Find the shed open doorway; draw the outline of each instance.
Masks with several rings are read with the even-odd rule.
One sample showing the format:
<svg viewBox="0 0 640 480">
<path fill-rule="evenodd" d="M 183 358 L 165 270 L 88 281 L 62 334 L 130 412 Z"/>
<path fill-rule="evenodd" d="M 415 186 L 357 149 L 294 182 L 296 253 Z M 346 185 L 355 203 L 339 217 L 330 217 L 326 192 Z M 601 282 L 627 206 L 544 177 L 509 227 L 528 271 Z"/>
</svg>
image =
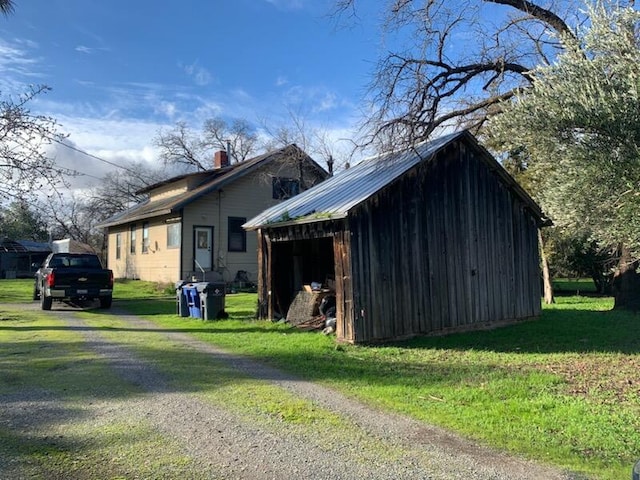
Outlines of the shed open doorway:
<svg viewBox="0 0 640 480">
<path fill-rule="evenodd" d="M 274 308 L 280 316 L 285 317 L 296 294 L 303 289 L 305 285 L 321 284 L 324 289 L 335 280 L 335 273 L 333 241 L 331 237 L 302 240 L 273 242 L 272 247 L 272 277 L 273 281 L 272 289 Z"/>
</svg>

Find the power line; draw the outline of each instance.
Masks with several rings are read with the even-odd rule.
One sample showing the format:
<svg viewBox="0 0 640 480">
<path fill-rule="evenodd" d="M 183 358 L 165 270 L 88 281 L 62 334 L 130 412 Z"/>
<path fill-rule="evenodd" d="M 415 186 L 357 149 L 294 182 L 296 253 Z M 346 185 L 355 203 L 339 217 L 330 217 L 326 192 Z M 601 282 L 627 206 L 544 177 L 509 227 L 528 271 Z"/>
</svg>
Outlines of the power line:
<svg viewBox="0 0 640 480">
<path fill-rule="evenodd" d="M 78 170 L 74 169 L 65 169 L 68 171 L 81 176 L 85 176 L 93 178 L 99 180 L 103 180 L 103 178 L 102 177 L 98 177 L 94 175 L 82 172 Z"/>
<path fill-rule="evenodd" d="M 139 175 L 139 172 L 124 166 L 115 163 L 104 159 L 73 146 L 65 143 L 63 141 L 53 138 L 49 138 L 53 141 L 67 148 L 97 160 L 110 165 L 124 170 L 135 175 Z"/>
</svg>

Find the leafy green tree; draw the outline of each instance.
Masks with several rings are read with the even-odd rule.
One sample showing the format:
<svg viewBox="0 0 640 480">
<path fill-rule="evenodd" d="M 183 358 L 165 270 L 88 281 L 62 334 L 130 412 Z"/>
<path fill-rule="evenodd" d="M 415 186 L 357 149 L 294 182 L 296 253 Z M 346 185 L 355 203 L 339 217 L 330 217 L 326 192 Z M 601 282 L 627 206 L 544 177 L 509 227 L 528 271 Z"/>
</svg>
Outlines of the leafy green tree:
<svg viewBox="0 0 640 480">
<path fill-rule="evenodd" d="M 613 275 L 618 259 L 618 253 L 615 248 L 600 245 L 589 233 L 582 231 L 571 231 L 560 228 L 549 229 L 548 236 L 549 255 L 554 277 L 581 278 L 592 278 L 598 294 L 611 294 Z"/>
<path fill-rule="evenodd" d="M 11 203 L 8 207 L 0 212 L 0 239 L 5 238 L 12 240 L 26 240 L 39 241 L 43 242 L 48 240 L 48 235 L 47 224 L 39 209 L 36 208 L 23 201 L 16 201 Z"/>
<path fill-rule="evenodd" d="M 640 171 L 640 46 L 637 33 L 640 22 L 640 13 L 631 8 L 619 8 L 597 1 L 586 9 L 591 23 L 573 39 L 565 39 L 565 50 L 552 65 L 537 67 L 532 73 L 535 79 L 532 87 L 519 92 L 513 101 L 502 103 L 502 113 L 491 119 L 488 126 L 492 140 L 506 149 L 524 149 L 527 153 L 529 174 L 538 187 L 537 198 L 555 223 L 563 227 L 588 230 L 605 246 L 616 246 L 620 252 L 619 287 L 616 297 L 616 306 L 632 306 L 630 290 L 637 287 L 634 273 L 640 253 Z"/>
</svg>

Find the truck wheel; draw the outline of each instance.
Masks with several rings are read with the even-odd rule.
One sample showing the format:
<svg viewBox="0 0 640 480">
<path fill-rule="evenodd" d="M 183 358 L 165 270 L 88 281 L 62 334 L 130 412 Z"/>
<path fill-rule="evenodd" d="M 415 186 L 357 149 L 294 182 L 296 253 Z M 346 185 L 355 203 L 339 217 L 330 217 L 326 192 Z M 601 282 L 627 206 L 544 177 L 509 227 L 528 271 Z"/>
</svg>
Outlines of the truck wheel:
<svg viewBox="0 0 640 480">
<path fill-rule="evenodd" d="M 51 310 L 52 304 L 52 297 L 48 297 L 43 291 L 40 295 L 41 299 L 41 306 L 42 310 Z"/>
<path fill-rule="evenodd" d="M 99 302 L 100 300 L 100 309 L 108 309 L 111 307 L 112 303 L 112 297 L 100 297 Z"/>
</svg>

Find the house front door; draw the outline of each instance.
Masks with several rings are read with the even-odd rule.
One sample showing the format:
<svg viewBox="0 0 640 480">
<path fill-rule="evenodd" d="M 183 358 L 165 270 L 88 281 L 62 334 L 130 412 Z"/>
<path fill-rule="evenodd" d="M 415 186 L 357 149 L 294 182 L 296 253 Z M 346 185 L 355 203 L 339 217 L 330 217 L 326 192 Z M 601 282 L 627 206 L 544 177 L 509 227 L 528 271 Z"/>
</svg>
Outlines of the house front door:
<svg viewBox="0 0 640 480">
<path fill-rule="evenodd" d="M 209 271 L 213 269 L 212 257 L 213 247 L 212 243 L 213 237 L 213 227 L 194 227 L 194 271 Z"/>
</svg>

